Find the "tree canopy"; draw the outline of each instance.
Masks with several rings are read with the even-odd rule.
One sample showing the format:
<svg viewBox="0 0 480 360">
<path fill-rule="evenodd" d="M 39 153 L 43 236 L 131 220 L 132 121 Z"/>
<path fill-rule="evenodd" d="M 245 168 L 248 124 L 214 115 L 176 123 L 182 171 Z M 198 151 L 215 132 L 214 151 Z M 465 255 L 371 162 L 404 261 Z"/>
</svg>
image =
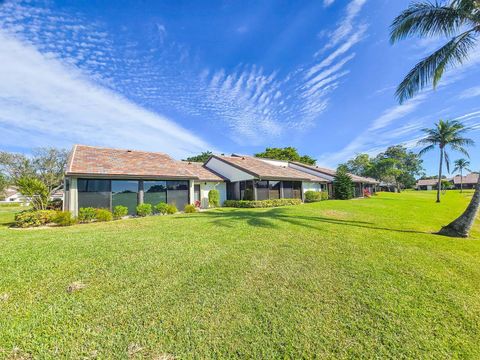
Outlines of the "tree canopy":
<svg viewBox="0 0 480 360">
<path fill-rule="evenodd" d="M 285 147 L 283 148 L 268 148 L 263 152 L 254 154 L 255 157 L 265 158 L 288 161 L 293 161 L 303 163 L 309 165 L 313 165 L 317 162 L 314 158 L 308 155 L 300 155 L 297 149 L 293 147 Z"/>
<path fill-rule="evenodd" d="M 192 156 L 185 159 L 185 161 L 196 162 L 200 162 L 204 163 L 214 154 L 210 151 L 205 151 L 198 155 Z"/>
</svg>

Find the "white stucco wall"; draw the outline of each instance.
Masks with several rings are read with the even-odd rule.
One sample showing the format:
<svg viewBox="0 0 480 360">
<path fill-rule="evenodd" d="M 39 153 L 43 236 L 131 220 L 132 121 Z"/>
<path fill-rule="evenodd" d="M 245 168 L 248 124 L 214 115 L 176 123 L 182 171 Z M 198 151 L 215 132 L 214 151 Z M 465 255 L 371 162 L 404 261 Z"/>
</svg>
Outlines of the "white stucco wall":
<svg viewBox="0 0 480 360">
<path fill-rule="evenodd" d="M 321 187 L 320 183 L 308 182 L 303 182 L 302 185 L 303 193 L 305 193 L 307 191 L 321 191 Z"/>
<path fill-rule="evenodd" d="M 220 199 L 220 205 L 223 206 L 223 204 L 226 199 L 226 183 L 220 182 L 202 182 L 198 181 L 194 183 L 200 185 L 200 191 L 201 207 L 204 208 L 208 208 L 209 205 L 208 196 L 210 190 L 215 189 L 219 191 Z"/>
<path fill-rule="evenodd" d="M 208 168 L 214 171 L 233 182 L 247 180 L 251 180 L 255 178 L 252 175 L 247 173 L 232 166 L 222 161 L 215 158 L 212 158 L 204 165 Z"/>
</svg>

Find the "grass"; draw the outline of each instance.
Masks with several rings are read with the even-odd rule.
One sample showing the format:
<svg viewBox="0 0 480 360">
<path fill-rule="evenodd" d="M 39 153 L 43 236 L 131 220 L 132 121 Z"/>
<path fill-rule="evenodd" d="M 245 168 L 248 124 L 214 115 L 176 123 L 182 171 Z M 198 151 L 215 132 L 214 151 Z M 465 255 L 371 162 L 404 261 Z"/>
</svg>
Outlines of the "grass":
<svg viewBox="0 0 480 360">
<path fill-rule="evenodd" d="M 75 358 L 221 358 L 480 358 L 480 225 L 476 223 L 470 239 L 453 239 L 430 234 L 457 216 L 465 208 L 472 193 L 450 191 L 444 197 L 442 203 L 436 205 L 434 192 L 383 193 L 371 199 L 326 202 L 274 209 L 223 209 L 193 214 L 144 218 L 60 228 L 16 230 L 0 225 L 0 350 L 0 357 Z M 0 208 L 0 223 L 7 224 L 13 220 L 13 209 Z M 79 285 L 76 292 L 66 288 Z"/>
</svg>

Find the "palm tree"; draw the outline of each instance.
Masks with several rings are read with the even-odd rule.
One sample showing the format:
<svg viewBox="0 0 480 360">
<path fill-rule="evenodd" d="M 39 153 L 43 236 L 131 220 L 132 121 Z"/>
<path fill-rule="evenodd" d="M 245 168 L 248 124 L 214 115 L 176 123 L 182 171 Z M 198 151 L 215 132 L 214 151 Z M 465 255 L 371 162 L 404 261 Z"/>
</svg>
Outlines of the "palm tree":
<svg viewBox="0 0 480 360">
<path fill-rule="evenodd" d="M 472 171 L 469 169 L 470 163 L 471 162 L 463 158 L 460 159 L 454 161 L 455 168 L 453 170 L 453 172 L 460 172 L 460 182 L 461 194 L 463 191 L 463 170 Z"/>
<path fill-rule="evenodd" d="M 467 129 L 463 124 L 456 120 L 448 121 L 440 120 L 433 129 L 421 129 L 427 136 L 418 141 L 418 145 L 427 145 L 420 151 L 419 155 L 422 155 L 429 151 L 433 150 L 438 146 L 440 151 L 439 168 L 437 190 L 437 202 L 440 202 L 440 195 L 442 175 L 443 161 L 445 161 L 448 173 L 450 170 L 449 157 L 446 151 L 447 146 L 453 150 L 461 152 L 469 157 L 468 153 L 464 147 L 474 144 L 473 140 L 462 136 Z"/>
<path fill-rule="evenodd" d="M 413 3 L 394 20 L 391 26 L 391 42 L 395 43 L 410 36 L 419 35 L 425 37 L 433 37 L 444 36 L 450 39 L 446 44 L 433 53 L 422 60 L 410 71 L 398 87 L 395 95 L 401 103 L 415 95 L 431 83 L 436 87 L 444 74 L 445 69 L 462 64 L 468 57 L 469 53 L 474 47 L 480 35 L 480 0 L 453 0 L 443 4 L 424 1 Z M 463 214 L 453 222 L 441 229 L 439 233 L 445 235 L 467 237 L 480 206 L 480 175 L 474 194 L 469 205 Z"/>
</svg>

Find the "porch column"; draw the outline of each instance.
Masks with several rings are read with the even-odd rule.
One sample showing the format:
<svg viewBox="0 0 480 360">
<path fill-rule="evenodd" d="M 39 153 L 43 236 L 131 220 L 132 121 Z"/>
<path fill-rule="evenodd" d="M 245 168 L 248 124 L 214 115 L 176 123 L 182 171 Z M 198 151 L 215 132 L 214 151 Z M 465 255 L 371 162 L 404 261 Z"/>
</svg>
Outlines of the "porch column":
<svg viewBox="0 0 480 360">
<path fill-rule="evenodd" d="M 194 180 L 189 180 L 189 204 L 194 204 Z"/>
<path fill-rule="evenodd" d="M 77 178 L 70 178 L 70 182 L 68 194 L 69 198 L 68 201 L 68 208 L 67 210 L 71 212 L 74 216 L 78 216 L 78 193 Z"/>
<path fill-rule="evenodd" d="M 280 198 L 283 199 L 284 197 L 283 181 L 280 181 Z"/>
<path fill-rule="evenodd" d="M 256 182 L 255 180 L 251 181 L 253 182 L 253 190 L 254 200 L 257 200 L 258 199 L 257 195 L 257 191 Z"/>
<path fill-rule="evenodd" d="M 144 203 L 144 181 L 142 180 L 141 179 L 138 183 L 138 191 L 137 202 L 139 205 Z"/>
</svg>

